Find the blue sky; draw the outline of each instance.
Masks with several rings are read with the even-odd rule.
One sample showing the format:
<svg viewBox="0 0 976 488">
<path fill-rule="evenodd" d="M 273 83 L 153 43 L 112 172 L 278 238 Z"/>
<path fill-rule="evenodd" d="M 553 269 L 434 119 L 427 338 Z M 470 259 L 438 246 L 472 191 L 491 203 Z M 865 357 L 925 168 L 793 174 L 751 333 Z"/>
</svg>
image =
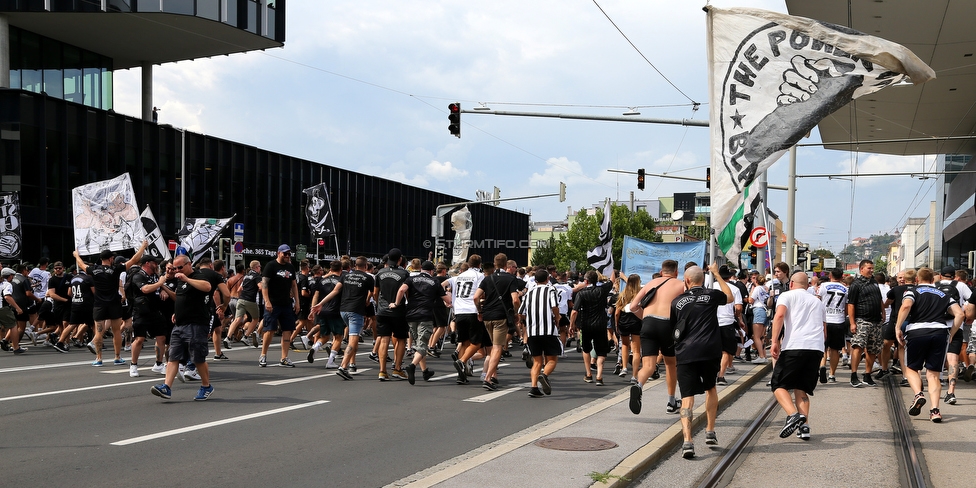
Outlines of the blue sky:
<svg viewBox="0 0 976 488">
<path fill-rule="evenodd" d="M 567 203 L 551 198 L 504 203 L 505 207 L 528 212 L 538 221 L 563 219 L 568 206 L 581 209 L 609 197 L 625 199 L 636 186 L 636 177 L 607 172 L 613 169 L 703 177 L 708 163 L 708 130 L 698 127 L 463 114 L 461 140 L 448 134 L 447 104 L 459 100 L 466 109 L 484 101 L 497 110 L 618 115 L 637 105 L 643 117 L 708 119 L 704 16 L 701 3 L 675 0 L 643 1 L 598 0 L 600 5 L 664 78 L 633 49 L 591 0 L 487 1 L 334 1 L 289 2 L 285 48 L 157 66 L 154 71 L 154 104 L 162 109 L 159 122 L 474 200 L 476 191 L 501 187 L 502 197 L 557 193 L 560 180 L 568 184 Z M 798 182 L 797 238 L 838 252 L 850 238 L 900 229 L 907 217 L 926 215 L 936 181 L 892 177 L 858 179 L 853 192 L 850 180 L 803 179 Z M 817 148 L 798 149 L 798 174 L 849 172 L 856 155 Z M 859 172 L 913 171 L 934 163 L 932 158 L 859 154 L 856 158 Z M 115 73 L 115 111 L 139 115 L 139 68 Z M 642 200 L 704 189 L 704 184 L 648 177 Z M 786 12 L 783 1 L 742 0 L 710 2 L 717 7 L 747 6 Z M 786 186 L 788 163 L 785 157 L 769 170 L 769 184 Z M 786 192 L 770 191 L 770 208 L 786 217 Z M 806 142 L 820 142 L 816 130 Z M 691 101 L 703 103 L 695 113 Z"/>
</svg>

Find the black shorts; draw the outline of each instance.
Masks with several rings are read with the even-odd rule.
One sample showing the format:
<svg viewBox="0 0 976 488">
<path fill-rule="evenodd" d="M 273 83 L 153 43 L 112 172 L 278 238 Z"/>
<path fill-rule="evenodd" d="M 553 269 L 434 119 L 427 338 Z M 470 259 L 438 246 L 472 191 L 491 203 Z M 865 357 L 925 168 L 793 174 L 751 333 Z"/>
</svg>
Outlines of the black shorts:
<svg viewBox="0 0 976 488">
<path fill-rule="evenodd" d="M 25 315 L 33 315 L 37 314 L 41 305 L 41 304 L 37 302 L 33 302 L 33 303 L 24 309 L 25 313 Z"/>
<path fill-rule="evenodd" d="M 529 336 L 527 343 L 530 354 L 534 357 L 538 357 L 545 356 L 554 358 L 559 356 L 562 352 L 558 336 L 552 335 L 545 335 L 541 336 Z"/>
<path fill-rule="evenodd" d="M 69 304 L 63 304 L 59 302 L 54 305 L 52 314 L 54 314 L 55 320 L 59 325 L 65 322 L 70 322 L 70 314 L 71 308 Z"/>
<path fill-rule="evenodd" d="M 719 327 L 721 337 L 722 349 L 723 352 L 734 356 L 735 355 L 740 344 L 739 340 L 739 336 L 737 333 L 737 327 L 734 323 L 733 325 L 723 326 Z"/>
<path fill-rule="evenodd" d="M 377 337 L 389 337 L 391 336 L 400 339 L 406 339 L 409 335 L 409 327 L 405 317 L 385 316 L 377 316 Z"/>
<path fill-rule="evenodd" d="M 681 397 L 685 398 L 704 393 L 714 388 L 721 363 L 721 359 L 715 359 L 679 364 L 677 366 L 677 380 Z"/>
<path fill-rule="evenodd" d="M 458 314 L 454 316 L 458 343 L 469 342 L 475 345 L 483 345 L 486 341 L 487 332 L 483 323 L 477 319 L 478 314 Z"/>
<path fill-rule="evenodd" d="M 99 305 L 95 305 L 93 308 L 93 317 L 95 321 L 114 320 L 121 319 L 123 316 L 123 308 L 120 301 L 114 301 L 110 302 L 104 302 Z"/>
<path fill-rule="evenodd" d="M 132 305 L 126 304 L 124 304 L 122 308 L 122 320 L 128 320 L 132 318 L 133 314 L 133 309 Z"/>
<path fill-rule="evenodd" d="M 609 342 L 606 330 L 608 329 L 602 327 L 585 327 L 581 328 L 581 346 L 584 353 L 589 354 L 592 350 L 595 356 L 600 357 L 606 357 L 609 352 Z"/>
<path fill-rule="evenodd" d="M 818 381 L 820 364 L 823 357 L 823 352 L 815 350 L 783 350 L 780 355 L 775 365 L 771 379 L 771 390 L 774 391 L 780 388 L 791 390 L 800 389 L 809 395 L 813 394 Z"/>
<path fill-rule="evenodd" d="M 43 321 L 48 325 L 60 325 L 60 317 L 54 313 L 54 305 L 51 301 L 45 300 L 41 303 L 38 313 L 39 320 Z"/>
<path fill-rule="evenodd" d="M 846 323 L 834 324 L 827 323 L 825 345 L 829 349 L 840 351 L 845 347 L 846 341 L 845 339 L 846 335 L 849 331 L 849 324 Z"/>
<path fill-rule="evenodd" d="M 963 331 L 961 326 L 952 337 L 948 344 L 947 353 L 959 355 L 962 351 L 963 335 Z"/>
<path fill-rule="evenodd" d="M 895 322 L 888 321 L 882 324 L 882 340 L 887 341 L 892 341 L 896 340 Z"/>
<path fill-rule="evenodd" d="M 560 317 L 558 325 L 560 328 L 567 327 L 570 325 L 570 321 L 566 314 L 560 314 Z"/>
<path fill-rule="evenodd" d="M 905 350 L 906 360 L 906 366 L 912 370 L 919 371 L 923 368 L 933 371 L 941 371 L 944 365 L 948 340 L 948 329 L 917 329 L 907 333 Z"/>
<path fill-rule="evenodd" d="M 645 316 L 642 321 L 642 326 L 640 332 L 640 337 L 641 357 L 656 357 L 659 353 L 669 357 L 675 357 L 673 329 L 670 320 L 655 316 Z"/>
<path fill-rule="evenodd" d="M 371 317 L 376 316 L 375 312 L 375 308 L 374 304 L 370 303 L 367 303 L 363 315 L 363 317 Z"/>
<path fill-rule="evenodd" d="M 29 317 L 31 314 L 27 308 L 22 314 L 15 314 L 15 320 L 18 322 L 25 322 L 29 321 Z"/>
<path fill-rule="evenodd" d="M 133 331 L 134 337 L 156 337 L 162 335 L 164 332 L 162 315 L 157 311 L 152 310 L 144 311 L 135 310 L 133 316 Z"/>
<path fill-rule="evenodd" d="M 433 321 L 434 327 L 447 327 L 449 324 L 449 309 L 445 307 L 440 308 L 433 308 Z"/>
<path fill-rule="evenodd" d="M 617 324 L 618 333 L 622 336 L 639 335 L 642 329 L 642 321 L 636 317 L 636 314 L 621 312 L 620 319 Z"/>
<path fill-rule="evenodd" d="M 84 306 L 72 306 L 70 309 L 69 324 L 78 325 L 85 324 L 94 327 L 93 308 Z"/>
</svg>

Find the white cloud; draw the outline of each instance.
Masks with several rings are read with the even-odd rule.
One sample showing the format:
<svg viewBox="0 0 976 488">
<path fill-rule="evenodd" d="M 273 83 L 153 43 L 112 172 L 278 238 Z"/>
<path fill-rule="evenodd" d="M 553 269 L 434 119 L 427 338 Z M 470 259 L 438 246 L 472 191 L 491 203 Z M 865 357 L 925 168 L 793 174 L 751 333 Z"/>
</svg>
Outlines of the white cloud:
<svg viewBox="0 0 976 488">
<path fill-rule="evenodd" d="M 434 179 L 441 181 L 450 181 L 459 178 L 464 177 L 468 175 L 468 171 L 457 168 L 449 161 L 443 163 L 433 160 L 425 167 L 425 174 Z"/>
</svg>

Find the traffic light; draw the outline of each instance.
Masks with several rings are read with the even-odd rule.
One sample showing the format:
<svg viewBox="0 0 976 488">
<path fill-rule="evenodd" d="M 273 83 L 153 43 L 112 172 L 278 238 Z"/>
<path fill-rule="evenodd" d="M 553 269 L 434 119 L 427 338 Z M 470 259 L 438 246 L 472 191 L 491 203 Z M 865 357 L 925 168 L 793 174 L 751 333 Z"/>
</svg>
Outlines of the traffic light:
<svg viewBox="0 0 976 488">
<path fill-rule="evenodd" d="M 750 253 L 750 261 L 753 266 L 757 265 L 757 251 L 753 249 Z"/>
<path fill-rule="evenodd" d="M 805 246 L 796 246 L 796 263 L 799 264 L 804 263 L 808 260 L 807 255 L 809 248 Z"/>
<path fill-rule="evenodd" d="M 498 206 L 500 202 L 497 201 L 501 198 L 500 191 L 500 190 L 497 186 L 495 187 L 494 187 L 492 199 L 495 202 L 491 203 L 495 206 Z"/>
<path fill-rule="evenodd" d="M 645 186 L 645 170 L 641 167 L 639 170 L 638 168 L 637 186 L 639 190 L 644 190 Z"/>
<path fill-rule="evenodd" d="M 320 238 L 317 241 L 317 245 L 319 246 L 323 246 L 325 243 L 324 239 Z"/>
<path fill-rule="evenodd" d="M 559 193 L 559 200 L 560 202 L 564 202 L 566 198 L 566 185 L 564 182 L 560 182 Z"/>
<path fill-rule="evenodd" d="M 711 177 L 710 172 L 710 167 L 707 167 L 706 170 L 706 180 L 705 178 L 706 189 L 710 189 L 710 181 Z"/>
<path fill-rule="evenodd" d="M 449 128 L 450 134 L 460 139 L 460 130 L 461 124 L 460 120 L 461 108 L 460 102 L 457 102 L 449 104 L 449 119 L 450 123 Z"/>
</svg>

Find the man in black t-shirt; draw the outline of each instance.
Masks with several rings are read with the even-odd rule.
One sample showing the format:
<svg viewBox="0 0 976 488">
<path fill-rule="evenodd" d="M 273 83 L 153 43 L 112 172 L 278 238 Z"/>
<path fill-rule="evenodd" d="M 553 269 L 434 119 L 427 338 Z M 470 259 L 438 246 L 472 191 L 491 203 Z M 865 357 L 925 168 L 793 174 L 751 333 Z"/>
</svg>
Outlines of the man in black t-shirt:
<svg viewBox="0 0 976 488">
<path fill-rule="evenodd" d="M 855 335 L 851 341 L 852 352 L 851 357 L 851 383 L 852 387 L 858 388 L 866 384 L 870 386 L 876 386 L 871 374 L 877 356 L 881 351 L 883 344 L 881 325 L 885 318 L 883 304 L 884 299 L 879 286 L 874 277 L 874 265 L 872 260 L 864 259 L 859 264 L 859 274 L 849 288 L 847 309 L 851 333 Z M 858 368 L 863 351 L 866 357 L 863 383 L 858 377 Z"/>
<path fill-rule="evenodd" d="M 267 262 L 262 273 L 262 294 L 265 305 L 263 336 L 259 366 L 266 367 L 267 363 L 266 356 L 276 329 L 281 329 L 281 357 L 279 364 L 285 367 L 295 367 L 288 357 L 291 341 L 291 337 L 296 328 L 297 313 L 300 309 L 300 298 L 297 285 L 295 268 L 291 263 L 291 248 L 286 244 L 282 244 L 278 249 L 276 260 Z"/>
<path fill-rule="evenodd" d="M 676 340 L 675 351 L 678 381 L 681 397 L 680 417 L 684 439 L 681 455 L 688 460 L 695 455 L 692 437 L 692 418 L 694 407 L 694 396 L 703 392 L 706 396 L 706 444 L 713 445 L 718 443 L 715 434 L 718 399 L 715 385 L 722 359 L 722 342 L 717 315 L 718 308 L 735 300 L 732 291 L 720 274 L 718 265 L 713 262 L 709 269 L 714 280 L 721 289 L 704 288 L 704 272 L 700 267 L 694 266 L 685 270 L 684 279 L 687 291 L 673 300 L 670 317 L 671 323 L 676 330 Z"/>
<path fill-rule="evenodd" d="M 162 335 L 165 331 L 162 323 L 164 319 L 160 312 L 161 305 L 160 290 L 165 285 L 165 281 L 159 279 L 156 258 L 150 255 L 145 255 L 141 260 L 142 266 L 128 277 L 129 283 L 126 290 L 129 302 L 133 305 L 133 336 L 130 365 L 130 377 L 139 377 L 138 361 L 147 334 L 155 338 L 157 347 L 163 347 Z"/>
<path fill-rule="evenodd" d="M 123 307 L 119 292 L 121 274 L 139 262 L 148 245 L 148 241 L 143 241 L 140 247 L 132 258 L 124 263 L 115 264 L 115 253 L 109 250 L 102 251 L 100 255 L 101 264 L 89 266 L 82 260 L 77 250 L 73 252 L 79 270 L 85 271 L 91 277 L 95 287 L 93 315 L 95 323 L 95 337 L 87 346 L 90 351 L 97 356 L 91 366 L 102 367 L 102 351 L 104 334 L 110 328 L 112 332 L 115 357 L 114 365 L 124 365 L 125 361 L 121 359 L 122 343 Z"/>
<path fill-rule="evenodd" d="M 609 341 L 606 330 L 609 317 L 607 311 L 607 303 L 613 285 L 612 281 L 599 282 L 600 275 L 595 271 L 591 270 L 584 275 L 587 286 L 574 292 L 573 299 L 574 304 L 570 317 L 570 335 L 575 335 L 576 330 L 580 331 L 580 342 L 583 354 L 584 381 L 588 383 L 594 382 L 590 369 L 592 351 L 596 357 L 596 386 L 604 386 L 602 375 L 605 359 L 609 351 Z"/>
<path fill-rule="evenodd" d="M 227 337 L 230 342 L 236 335 L 237 327 L 246 322 L 240 342 L 253 347 L 259 347 L 257 336 L 254 332 L 262 316 L 258 307 L 257 302 L 261 280 L 261 263 L 253 259 L 249 264 L 249 269 L 241 280 L 240 290 L 236 307 L 234 311 L 235 315 L 234 319 L 228 328 Z M 252 344 L 248 342 L 250 336 Z"/>
<path fill-rule="evenodd" d="M 930 412 L 930 420 L 938 424 L 943 420 L 938 407 L 941 395 L 940 375 L 945 362 L 947 346 L 950 337 L 962 326 L 965 316 L 958 303 L 947 294 L 933 285 L 935 276 L 932 269 L 923 266 L 916 274 L 917 287 L 904 292 L 902 304 L 898 312 L 896 331 L 897 340 L 906 348 L 906 358 L 903 373 L 915 395 L 912 405 L 909 409 L 909 415 L 917 416 L 926 402 L 922 389 L 922 383 L 919 371 L 924 367 L 926 371 L 929 400 L 933 406 Z M 945 317 L 949 313 L 953 318 L 951 326 L 947 325 Z M 900 327 L 907 322 L 906 329 L 903 333 Z"/>
<path fill-rule="evenodd" d="M 306 336 L 313 327 L 313 322 L 309 319 L 312 297 L 315 291 L 310 288 L 313 278 L 309 261 L 307 259 L 301 261 L 299 268 L 299 272 L 296 276 L 299 298 L 300 307 L 297 318 L 298 322 L 298 326 L 295 335 L 304 333 Z M 308 348 L 308 341 L 312 337 L 306 337 L 302 342 L 306 349 Z M 294 334 L 292 338 L 294 341 Z"/>
<path fill-rule="evenodd" d="M 497 390 L 497 380 L 495 376 L 504 349 L 507 344 L 509 335 L 509 324 L 520 304 L 519 297 L 519 290 L 525 285 L 516 276 L 505 271 L 508 261 L 507 255 L 500 253 L 494 257 L 494 270 L 490 269 L 492 263 L 484 263 L 485 278 L 481 282 L 473 297 L 473 301 L 479 312 L 478 320 L 483 321 L 491 341 L 491 346 L 487 366 L 484 371 L 485 376 L 482 388 L 491 391 Z"/>
<path fill-rule="evenodd" d="M 73 276 L 65 272 L 64 267 L 62 262 L 58 261 L 53 264 L 54 273 L 48 281 L 48 287 L 46 298 L 52 301 L 52 313 L 53 320 L 50 324 L 58 323 L 59 327 L 57 334 L 58 339 L 53 341 L 55 350 L 64 353 L 68 350 L 65 341 L 67 337 L 65 333 L 69 326 L 68 322 L 70 317 L 70 281 Z"/>
<path fill-rule="evenodd" d="M 881 370 L 876 374 L 879 380 L 890 374 L 889 365 L 891 361 L 891 348 L 896 346 L 896 357 L 900 359 L 900 364 L 904 365 L 903 347 L 898 343 L 895 328 L 898 312 L 902 304 L 902 299 L 906 291 L 914 288 L 916 270 L 910 269 L 896 273 L 897 286 L 892 287 L 886 295 L 883 307 L 892 311 L 892 317 L 887 317 L 882 329 L 883 344 L 880 361 Z"/>
<path fill-rule="evenodd" d="M 358 348 L 359 336 L 363 328 L 365 309 L 374 290 L 374 278 L 366 272 L 368 262 L 365 257 L 358 257 L 355 263 L 356 269 L 343 273 L 332 291 L 319 302 L 313 303 L 312 312 L 318 314 L 324 305 L 339 297 L 339 313 L 348 329 L 349 337 L 349 342 L 340 367 L 337 370 L 337 375 L 345 380 L 353 379 L 348 369 L 356 370 L 354 361 Z"/>
<path fill-rule="evenodd" d="M 152 372 L 165 375 L 169 346 L 174 325 L 173 320 L 175 309 L 176 290 L 180 281 L 175 275 L 179 271 L 174 265 L 172 260 L 166 260 L 165 265 L 165 273 L 160 278 L 164 283 L 160 290 L 160 313 L 162 317 L 160 336 L 156 337 L 155 359 L 157 363 L 152 368 Z"/>
<path fill-rule="evenodd" d="M 402 363 L 409 331 L 405 317 L 405 309 L 389 306 L 396 301 L 397 292 L 410 274 L 402 266 L 405 262 L 399 249 L 395 248 L 388 253 L 388 266 L 378 271 L 375 277 L 374 294 L 376 306 L 378 349 L 380 370 L 378 375 L 379 381 L 385 381 L 391 378 L 401 380 L 408 379 L 407 375 L 402 369 Z M 391 374 L 387 374 L 387 352 L 392 336 L 394 343 L 394 360 Z"/>
<path fill-rule="evenodd" d="M 308 362 L 313 362 L 315 353 L 321 349 L 328 337 L 332 336 L 332 343 L 328 361 L 325 369 L 333 369 L 339 366 L 334 362 L 339 351 L 346 327 L 339 310 L 339 300 L 332 300 L 322 306 L 318 313 L 312 312 L 311 315 L 315 317 L 315 323 L 319 328 L 318 338 L 309 351 L 307 358 Z M 327 274 L 316 279 L 311 303 L 318 303 L 332 292 L 340 282 L 342 263 L 338 261 L 332 261 Z"/>
<path fill-rule="evenodd" d="M 199 260 L 199 267 L 198 271 L 204 279 L 209 282 L 213 291 L 208 298 L 208 304 L 212 315 L 211 328 L 211 334 L 215 351 L 214 360 L 229 360 L 221 351 L 222 324 L 227 306 L 230 299 L 230 291 L 226 283 L 226 279 L 223 274 L 225 268 L 223 260 L 211 261 L 209 257 L 204 257 Z"/>
<path fill-rule="evenodd" d="M 424 381 L 428 381 L 435 373 L 427 368 L 426 359 L 428 348 L 428 342 L 434 327 L 435 308 L 442 304 L 447 307 L 451 307 L 451 299 L 439 282 L 432 274 L 435 267 L 431 261 L 424 261 L 421 265 L 421 273 L 408 277 L 399 289 L 394 303 L 391 307 L 398 308 L 404 305 L 405 298 L 406 319 L 409 327 L 411 339 L 416 348 L 412 362 L 406 368 L 409 382 L 412 386 L 415 382 L 416 367 L 420 365 Z"/>
<path fill-rule="evenodd" d="M 201 386 L 194 400 L 206 401 L 214 391 L 209 378 L 209 371 L 206 359 L 209 350 L 208 343 L 212 314 L 209 308 L 210 297 L 214 291 L 209 282 L 204 279 L 200 272 L 194 272 L 189 259 L 186 255 L 179 255 L 174 260 L 175 276 L 179 281 L 176 288 L 176 296 L 174 306 L 174 323 L 164 384 L 151 387 L 151 393 L 164 399 L 171 399 L 171 388 L 178 372 L 180 362 L 185 356 L 195 365 L 201 381 Z"/>
</svg>

